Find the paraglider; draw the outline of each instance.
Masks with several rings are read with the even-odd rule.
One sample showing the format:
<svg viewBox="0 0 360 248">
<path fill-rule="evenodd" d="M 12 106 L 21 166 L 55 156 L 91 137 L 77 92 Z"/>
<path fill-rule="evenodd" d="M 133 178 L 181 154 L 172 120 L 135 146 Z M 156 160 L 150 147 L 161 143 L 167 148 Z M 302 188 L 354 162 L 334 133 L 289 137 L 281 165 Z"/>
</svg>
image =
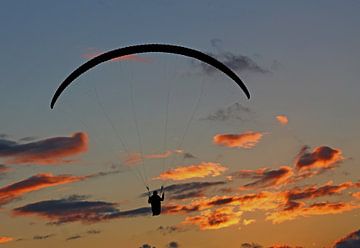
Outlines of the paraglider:
<svg viewBox="0 0 360 248">
<path fill-rule="evenodd" d="M 136 54 L 147 53 L 164 53 L 181 55 L 199 60 L 217 69 L 233 80 L 238 87 L 239 86 L 249 100 L 250 94 L 247 88 L 240 78 L 226 65 L 215 58 L 207 54 L 197 50 L 177 45 L 161 44 L 142 44 L 140 45 L 136 45 L 124 47 L 109 51 L 101 54 L 91 59 L 80 66 L 70 74 L 65 79 L 59 86 L 52 97 L 50 106 L 52 110 L 55 104 L 65 89 L 73 83 L 80 76 L 101 63 L 109 61 L 113 59 Z M 161 214 L 161 201 L 164 201 L 164 197 L 163 186 L 161 188 L 162 197 L 161 198 L 155 190 L 152 195 L 149 194 L 148 204 L 151 204 L 152 211 L 154 216 Z M 149 193 L 149 188 L 143 180 L 145 186 Z M 187 124 L 189 125 L 191 121 Z M 136 127 L 138 130 L 137 124 Z"/>
<path fill-rule="evenodd" d="M 152 192 L 154 193 L 150 196 L 150 192 L 149 194 L 148 203 L 151 204 L 151 208 L 153 215 L 153 216 L 160 215 L 161 211 L 161 201 L 164 201 L 164 196 L 163 187 L 161 187 L 160 194 L 162 191 L 162 195 L 161 198 L 158 194 L 156 190 Z"/>
</svg>

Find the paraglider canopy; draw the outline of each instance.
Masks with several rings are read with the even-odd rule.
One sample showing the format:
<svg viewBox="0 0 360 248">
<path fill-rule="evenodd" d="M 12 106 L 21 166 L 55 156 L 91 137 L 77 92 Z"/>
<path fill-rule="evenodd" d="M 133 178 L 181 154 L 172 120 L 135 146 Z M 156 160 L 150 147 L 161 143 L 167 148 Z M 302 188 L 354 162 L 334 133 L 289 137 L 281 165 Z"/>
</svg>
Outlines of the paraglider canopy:
<svg viewBox="0 0 360 248">
<path fill-rule="evenodd" d="M 57 100 L 65 89 L 76 79 L 82 74 L 86 72 L 92 68 L 104 62 L 117 58 L 134 54 L 145 53 L 152 53 L 156 52 L 165 53 L 176 54 L 194 58 L 210 65 L 216 68 L 224 73 L 234 81 L 244 92 L 248 99 L 250 98 L 250 94 L 247 88 L 240 78 L 228 67 L 224 64 L 218 60 L 200 51 L 193 49 L 181 46 L 165 44 L 143 44 L 139 45 L 135 45 L 121 48 L 106 52 L 102 54 L 97 56 L 83 64 L 75 70 L 60 84 L 52 98 L 50 106 L 53 108 Z"/>
</svg>

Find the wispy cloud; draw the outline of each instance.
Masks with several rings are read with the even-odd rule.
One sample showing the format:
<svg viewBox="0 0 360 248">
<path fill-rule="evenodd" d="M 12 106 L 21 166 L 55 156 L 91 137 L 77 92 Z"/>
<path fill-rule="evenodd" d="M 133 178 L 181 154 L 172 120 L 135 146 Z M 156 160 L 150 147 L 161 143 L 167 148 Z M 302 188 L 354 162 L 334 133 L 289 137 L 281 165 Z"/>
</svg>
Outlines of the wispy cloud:
<svg viewBox="0 0 360 248">
<path fill-rule="evenodd" d="M 64 158 L 79 154 L 87 151 L 88 145 L 88 137 L 86 133 L 82 132 L 78 132 L 68 137 L 57 137 L 49 138 L 24 144 L 18 143 L 14 141 L 5 139 L 0 139 L 0 158 L 5 158 L 5 164 L 35 164 L 44 165 L 64 163 L 69 162 Z"/>
<path fill-rule="evenodd" d="M 71 236 L 67 238 L 66 237 L 66 241 L 69 241 L 78 239 L 83 238 L 81 235 L 74 235 L 72 236 Z"/>
<path fill-rule="evenodd" d="M 162 173 L 157 177 L 154 179 L 167 180 L 173 180 L 177 181 L 180 180 L 184 180 L 194 178 L 203 178 L 208 176 L 213 177 L 220 175 L 222 173 L 228 169 L 219 163 L 207 162 L 202 162 L 198 164 L 196 164 L 183 166 L 179 167 L 166 171 Z"/>
<path fill-rule="evenodd" d="M 246 132 L 238 134 L 218 134 L 213 137 L 213 143 L 217 145 L 224 146 L 232 148 L 252 148 L 259 142 L 263 135 L 264 134 L 260 132 L 256 132 L 248 131 L 250 132 Z"/>
<path fill-rule="evenodd" d="M 247 71 L 264 74 L 270 72 L 259 65 L 252 59 L 249 57 L 244 55 L 236 54 L 229 52 L 222 52 L 219 54 L 208 53 L 208 56 L 209 55 L 216 58 L 222 62 L 227 66 L 233 70 L 238 72 Z M 200 63 L 201 67 L 205 73 L 210 74 L 214 72 L 215 70 L 216 69 L 204 63 Z"/>
<path fill-rule="evenodd" d="M 182 232 L 187 230 L 182 226 L 178 225 L 178 226 L 173 225 L 171 226 L 159 226 L 157 229 L 160 233 L 164 235 L 171 234 L 175 232 Z"/>
<path fill-rule="evenodd" d="M 33 240 L 44 240 L 52 237 L 56 235 L 54 234 L 48 234 L 44 235 L 37 235 L 33 236 Z"/>
<path fill-rule="evenodd" d="M 218 121 L 239 120 L 243 121 L 249 119 L 252 112 L 249 107 L 244 107 L 244 106 L 237 102 L 233 104 L 224 108 L 219 109 L 213 113 L 211 113 L 207 116 L 203 118 L 199 119 L 201 120 Z"/>
</svg>

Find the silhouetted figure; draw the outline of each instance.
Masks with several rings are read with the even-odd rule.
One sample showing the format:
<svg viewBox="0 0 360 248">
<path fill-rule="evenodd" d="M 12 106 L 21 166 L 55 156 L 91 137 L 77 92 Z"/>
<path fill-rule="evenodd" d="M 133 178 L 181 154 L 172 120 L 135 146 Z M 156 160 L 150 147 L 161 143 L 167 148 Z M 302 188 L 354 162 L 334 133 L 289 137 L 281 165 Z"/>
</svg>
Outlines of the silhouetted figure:
<svg viewBox="0 0 360 248">
<path fill-rule="evenodd" d="M 161 201 L 164 201 L 164 193 L 163 191 L 161 198 L 158 194 L 157 191 L 154 191 L 152 195 L 153 196 L 149 196 L 148 203 L 152 204 L 151 205 L 151 209 L 152 209 L 153 216 L 160 215 L 161 211 Z"/>
</svg>

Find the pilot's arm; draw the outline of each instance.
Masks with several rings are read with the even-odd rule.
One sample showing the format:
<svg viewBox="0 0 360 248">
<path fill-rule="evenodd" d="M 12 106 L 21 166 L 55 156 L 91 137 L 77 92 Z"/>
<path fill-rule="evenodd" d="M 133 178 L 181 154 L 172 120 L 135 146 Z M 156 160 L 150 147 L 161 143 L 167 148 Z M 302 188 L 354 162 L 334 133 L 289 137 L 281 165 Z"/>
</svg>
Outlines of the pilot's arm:
<svg viewBox="0 0 360 248">
<path fill-rule="evenodd" d="M 162 194 L 161 201 L 164 201 L 164 191 Z"/>
</svg>

